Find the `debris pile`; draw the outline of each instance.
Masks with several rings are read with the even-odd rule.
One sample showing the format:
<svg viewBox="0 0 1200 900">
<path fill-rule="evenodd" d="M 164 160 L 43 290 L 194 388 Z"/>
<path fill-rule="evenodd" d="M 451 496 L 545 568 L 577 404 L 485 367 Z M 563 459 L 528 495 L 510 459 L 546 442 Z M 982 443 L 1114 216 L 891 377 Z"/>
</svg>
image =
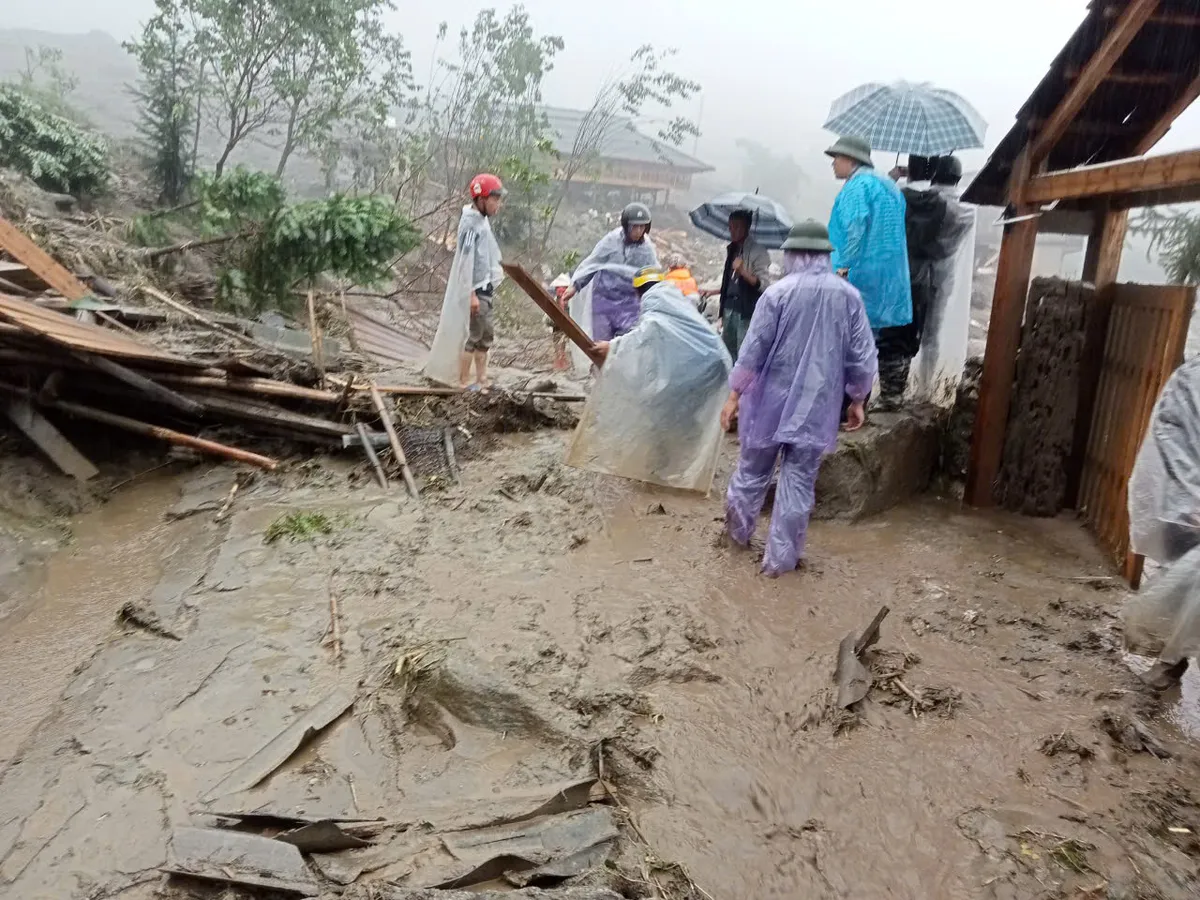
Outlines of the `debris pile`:
<svg viewBox="0 0 1200 900">
<path fill-rule="evenodd" d="M 249 439 L 258 447 L 284 441 L 335 449 L 360 448 L 380 485 L 389 485 L 388 466 L 414 497 L 420 490 L 404 449 L 407 436 L 426 443 L 428 427 L 413 432 L 396 412 L 394 397 L 418 401 L 459 394 L 452 388 L 382 383 L 380 375 L 418 362 L 428 348 L 394 320 L 398 306 L 342 296 L 323 303 L 310 292 L 307 297 L 307 329 L 294 326 L 275 313 L 259 323 L 196 309 L 145 283 L 127 287 L 121 295 L 101 277 L 77 278 L 7 220 L 0 218 L 0 402 L 10 421 L 62 471 L 83 482 L 97 475 L 97 468 L 59 429 L 65 419 L 83 421 L 164 441 L 168 444 L 273 470 L 279 459 L 235 445 Z M 581 399 L 535 389 L 518 396 L 503 394 L 480 400 L 491 409 L 500 403 L 533 420 L 561 421 L 537 411 L 551 401 Z M 471 433 L 444 420 L 435 427 L 434 470 L 454 474 L 455 443 Z M 330 335 L 333 329 L 345 334 L 348 341 Z"/>
</svg>

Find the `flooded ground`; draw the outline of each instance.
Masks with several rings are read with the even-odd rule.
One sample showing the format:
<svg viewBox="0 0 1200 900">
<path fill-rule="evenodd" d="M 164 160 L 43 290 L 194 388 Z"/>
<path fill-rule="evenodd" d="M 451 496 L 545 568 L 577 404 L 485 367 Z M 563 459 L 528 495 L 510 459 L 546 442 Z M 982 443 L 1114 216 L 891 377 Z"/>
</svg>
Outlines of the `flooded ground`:
<svg viewBox="0 0 1200 900">
<path fill-rule="evenodd" d="M 1124 599 L 1086 535 L 1074 523 L 967 514 L 930 499 L 855 525 L 814 524 L 809 571 L 774 581 L 760 578 L 752 555 L 716 548 L 722 504 L 591 476 L 561 467 L 563 433 L 511 437 L 465 466 L 462 485 L 431 484 L 420 505 L 336 464 L 309 466 L 251 484 L 217 522 L 236 473 L 220 467 L 142 483 L 70 524 L 75 538 L 42 565 L 39 591 L 0 627 L 0 678 L 14 688 L 0 715 L 0 886 L 13 897 L 155 897 L 172 828 L 213 822 L 212 813 L 268 809 L 312 817 L 385 818 L 391 827 L 369 848 L 312 858 L 332 897 L 347 884 L 434 885 L 442 863 L 423 841 L 446 832 L 529 815 L 599 776 L 633 814 L 604 883 L 626 896 L 753 898 L 1195 897 L 1200 881 L 1196 684 L 1157 706 L 1139 692 L 1122 655 L 1114 614 Z M 892 609 L 870 662 L 877 682 L 858 716 L 834 708 L 832 676 L 839 641 L 866 625 L 882 604 Z M 299 716 L 342 694 L 354 704 L 298 753 L 257 781 L 242 766 Z M 1163 759 L 1138 747 L 1135 718 L 1172 754 Z M 118 626 L 115 613 L 132 599 L 137 621 Z M 726 447 L 717 481 L 723 485 L 733 453 Z"/>
</svg>

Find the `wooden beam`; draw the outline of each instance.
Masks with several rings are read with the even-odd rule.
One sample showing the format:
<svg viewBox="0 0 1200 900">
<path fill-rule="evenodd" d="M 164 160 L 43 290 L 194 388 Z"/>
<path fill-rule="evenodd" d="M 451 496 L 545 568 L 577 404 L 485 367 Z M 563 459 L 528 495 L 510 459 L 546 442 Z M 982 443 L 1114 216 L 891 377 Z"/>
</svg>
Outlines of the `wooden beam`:
<svg viewBox="0 0 1200 900">
<path fill-rule="evenodd" d="M 1142 72 L 1118 71 L 1112 70 L 1103 79 L 1107 83 L 1141 85 L 1171 85 L 1182 79 L 1179 73 Z M 1082 70 L 1078 68 L 1071 68 L 1066 71 L 1065 76 L 1068 80 L 1076 80 L 1080 75 Z"/>
<path fill-rule="evenodd" d="M 89 289 L 78 279 L 8 220 L 0 216 L 0 249 L 4 250 L 36 276 L 70 301 L 82 299 L 90 294 Z"/>
<path fill-rule="evenodd" d="M 1092 197 L 1096 198 L 1176 188 L 1188 188 L 1200 183 L 1200 149 L 1140 159 L 1132 159 L 1033 176 L 1020 191 L 1020 201 L 1025 204 L 1039 204 L 1062 200 Z"/>
<path fill-rule="evenodd" d="M 1087 135 L 1111 136 L 1122 135 L 1132 132 L 1136 133 L 1139 126 L 1139 122 L 1121 123 L 1076 119 L 1067 124 L 1064 133 Z M 1035 133 L 1050 120 L 1047 119 L 1033 119 L 1030 124 Z"/>
<path fill-rule="evenodd" d="M 979 508 L 993 505 L 993 486 L 1001 463 L 1023 319 L 1038 228 L 1038 217 L 1032 216 L 1008 225 L 1002 241 L 971 448 L 965 495 L 966 503 Z M 1018 215 L 1028 214 L 1029 209 L 1017 209 Z"/>
<path fill-rule="evenodd" d="M 1149 21 L 1153 24 L 1170 25 L 1182 27 L 1200 27 L 1200 15 L 1184 13 L 1160 13 L 1150 17 Z M 1105 18 L 1116 18 L 1125 11 L 1123 7 L 1117 6 L 1111 6 L 1104 9 L 1103 14 Z"/>
<path fill-rule="evenodd" d="M 17 396 L 2 402 L 8 417 L 29 439 L 41 449 L 62 472 L 81 481 L 87 481 L 99 474 L 95 466 L 68 441 L 55 426 L 42 416 L 27 398 Z"/>
<path fill-rule="evenodd" d="M 1042 130 L 1034 137 L 1031 152 L 1031 160 L 1034 165 L 1046 158 L 1099 85 L 1112 70 L 1124 52 L 1145 23 L 1158 8 L 1160 0 L 1132 0 L 1109 31 L 1101 45 L 1082 69 Z"/>
<path fill-rule="evenodd" d="M 604 361 L 594 342 L 582 328 L 566 313 L 541 285 L 521 265 L 502 263 L 505 272 L 542 310 L 561 331 L 597 366 L 602 365 Z"/>
<path fill-rule="evenodd" d="M 1200 71 L 1198 71 L 1188 86 L 1183 90 L 1172 104 L 1138 144 L 1134 147 L 1133 154 L 1140 156 L 1149 152 L 1166 134 L 1177 119 L 1200 95 Z"/>
<path fill-rule="evenodd" d="M 1083 349 L 1080 360 L 1079 389 L 1071 453 L 1066 464 L 1066 487 L 1065 504 L 1067 508 L 1077 508 L 1101 373 L 1112 307 L 1128 223 L 1128 210 L 1097 209 L 1095 227 L 1089 238 L 1082 279 L 1095 285 L 1095 291 L 1088 314 Z"/>
</svg>

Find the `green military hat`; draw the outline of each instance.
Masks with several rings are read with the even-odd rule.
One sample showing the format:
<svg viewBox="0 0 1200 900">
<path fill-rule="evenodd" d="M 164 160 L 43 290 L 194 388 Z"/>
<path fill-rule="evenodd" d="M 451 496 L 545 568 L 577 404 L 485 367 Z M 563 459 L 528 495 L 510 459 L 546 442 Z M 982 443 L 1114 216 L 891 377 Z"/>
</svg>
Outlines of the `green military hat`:
<svg viewBox="0 0 1200 900">
<path fill-rule="evenodd" d="M 792 226 L 787 237 L 781 246 L 781 249 L 824 253 L 833 253 L 834 247 L 830 241 L 827 228 L 816 220 L 809 219 Z"/>
<path fill-rule="evenodd" d="M 832 146 L 825 151 L 826 155 L 833 157 L 841 156 L 849 158 L 869 167 L 873 167 L 870 144 L 862 138 L 851 136 L 842 136 Z"/>
</svg>

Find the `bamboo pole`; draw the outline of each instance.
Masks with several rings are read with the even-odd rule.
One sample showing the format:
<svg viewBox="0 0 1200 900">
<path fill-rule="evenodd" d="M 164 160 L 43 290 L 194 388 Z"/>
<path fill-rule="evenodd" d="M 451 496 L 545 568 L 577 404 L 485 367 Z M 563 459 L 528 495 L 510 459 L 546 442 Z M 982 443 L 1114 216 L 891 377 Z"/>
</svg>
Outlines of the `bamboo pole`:
<svg viewBox="0 0 1200 900">
<path fill-rule="evenodd" d="M 391 488 L 386 474 L 367 433 L 365 426 L 361 423 L 356 423 L 356 429 L 367 457 L 374 469 L 378 481 L 381 487 L 386 490 Z"/>
<path fill-rule="evenodd" d="M 381 419 L 390 444 L 397 461 L 400 465 L 403 477 L 410 495 L 415 498 L 419 497 L 419 493 L 391 415 L 386 406 L 378 390 L 370 383 L 370 390 L 372 401 Z"/>
</svg>

